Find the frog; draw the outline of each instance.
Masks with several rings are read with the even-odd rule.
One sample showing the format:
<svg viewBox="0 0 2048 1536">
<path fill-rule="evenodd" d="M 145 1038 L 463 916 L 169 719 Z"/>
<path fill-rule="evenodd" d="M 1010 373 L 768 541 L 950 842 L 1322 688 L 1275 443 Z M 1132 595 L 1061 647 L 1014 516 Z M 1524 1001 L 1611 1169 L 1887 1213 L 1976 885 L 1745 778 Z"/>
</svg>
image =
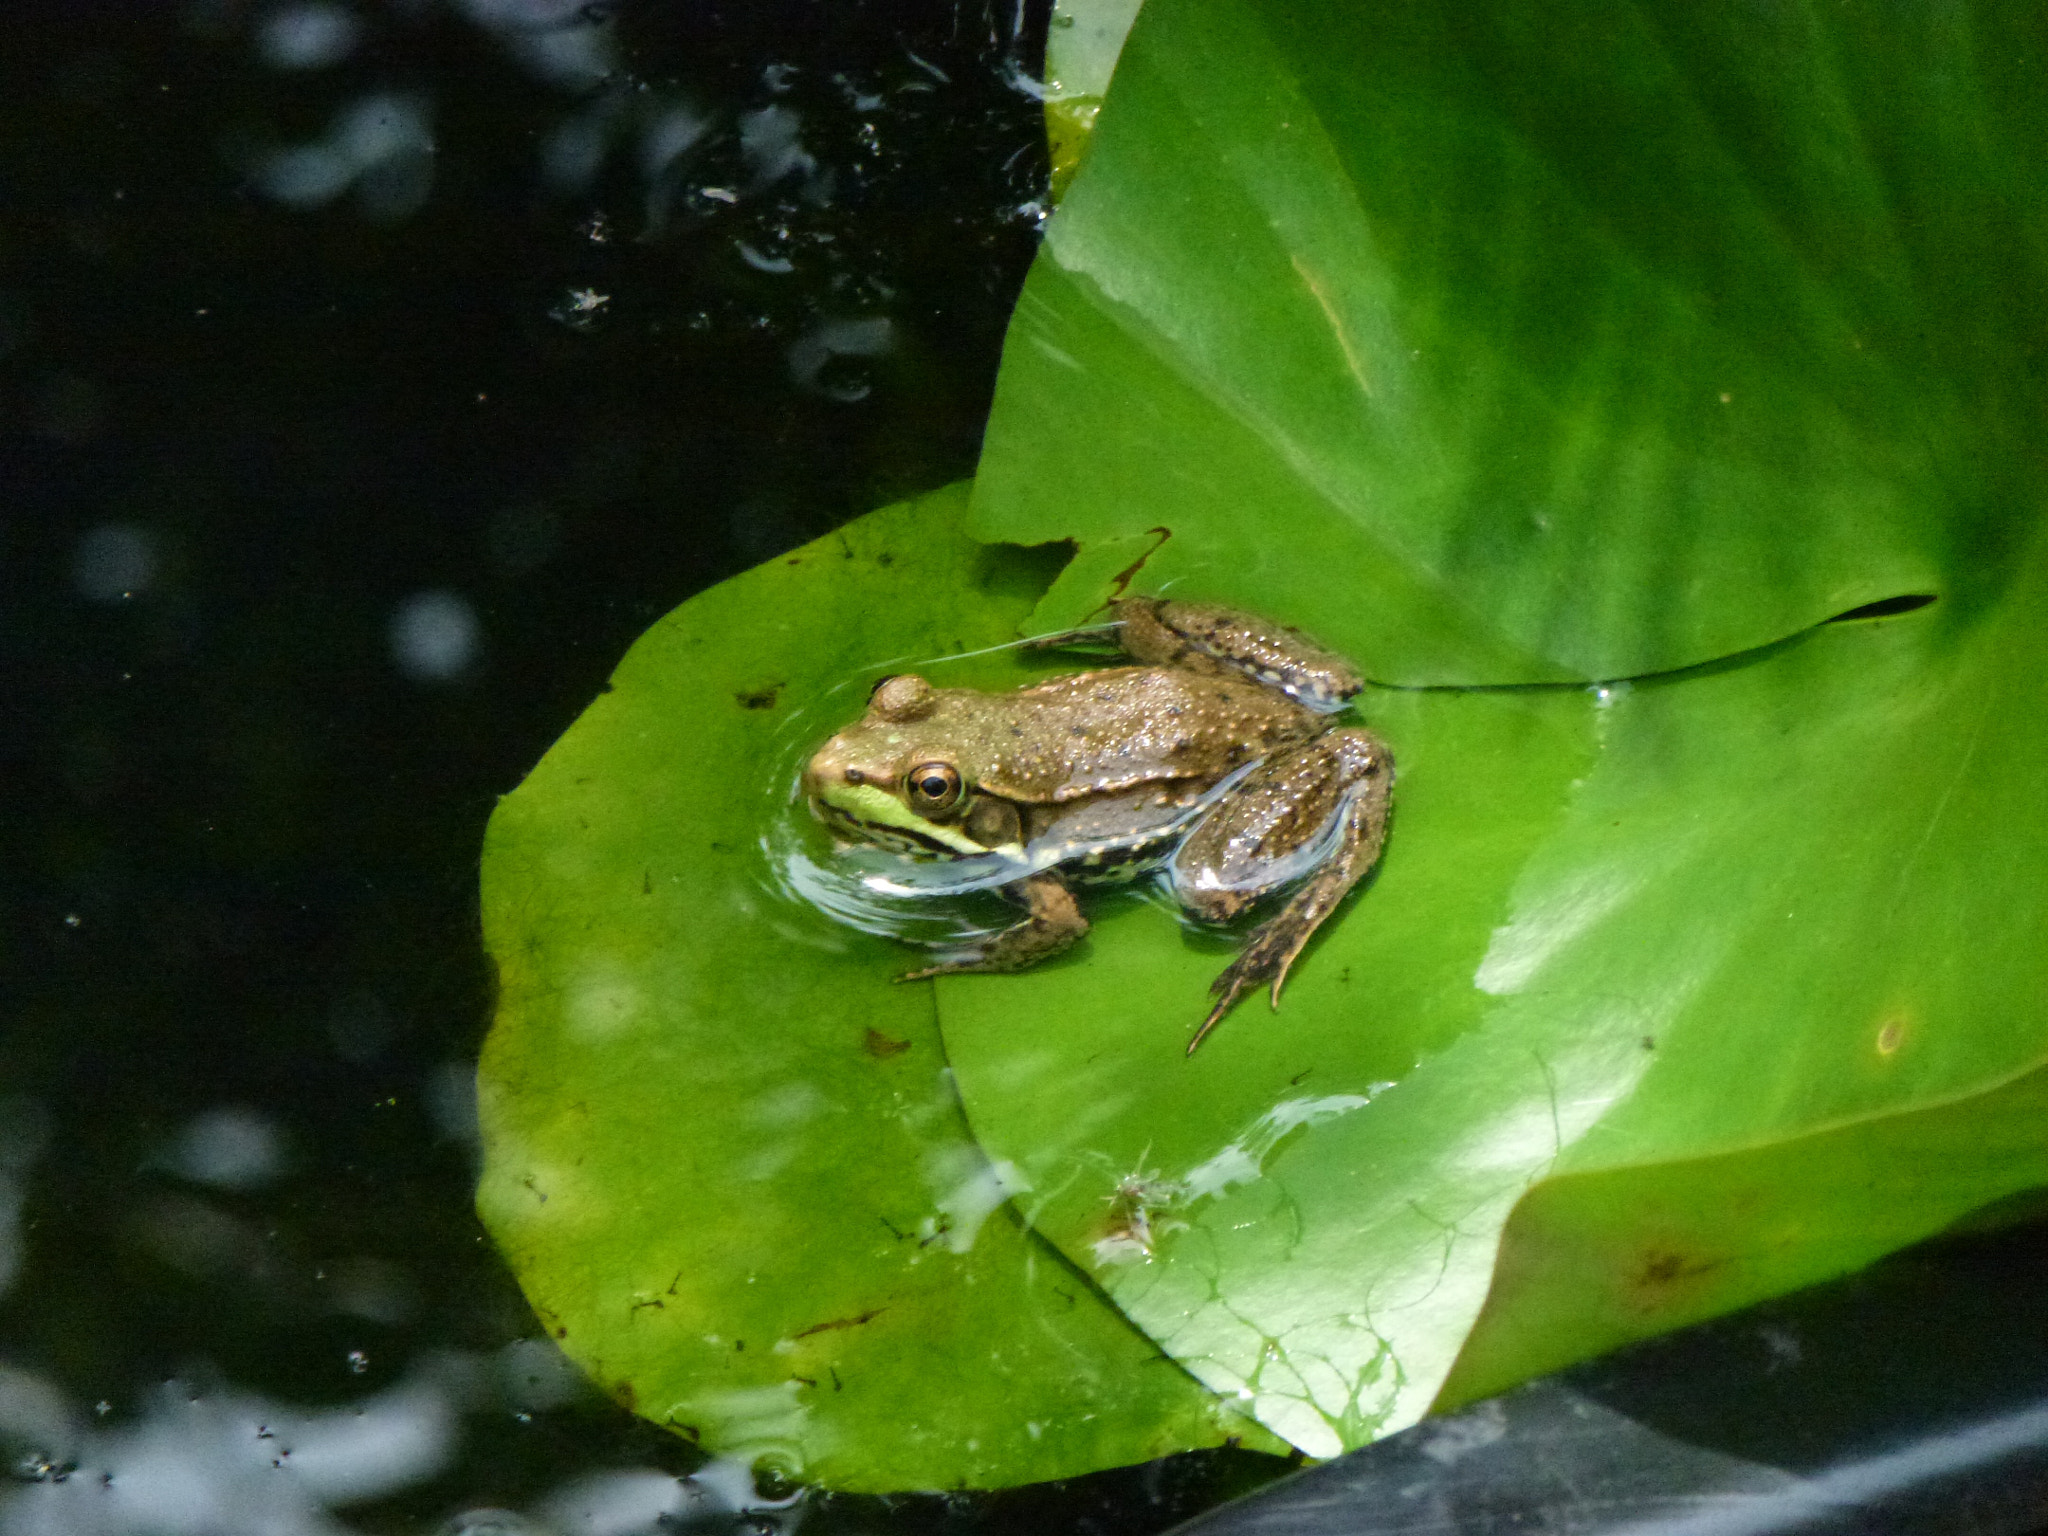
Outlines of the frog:
<svg viewBox="0 0 2048 1536">
<path fill-rule="evenodd" d="M 1023 971 L 1067 951 L 1091 930 L 1076 889 L 1162 872 L 1178 906 L 1202 923 L 1227 924 L 1270 897 L 1286 896 L 1210 986 L 1211 1006 L 1186 1047 L 1190 1057 L 1245 994 L 1266 985 L 1276 1011 L 1289 973 L 1311 937 L 1378 862 L 1388 834 L 1394 777 L 1392 750 L 1370 729 L 1338 720 L 1365 684 L 1354 664 L 1297 630 L 1224 605 L 1135 595 L 1108 604 L 1106 622 L 1033 639 L 1033 647 L 1108 646 L 1118 662 L 999 691 L 936 686 L 916 672 L 886 676 L 873 686 L 864 715 L 817 747 L 800 775 L 803 799 L 843 846 L 874 845 L 939 871 L 911 888 L 937 894 L 993 889 L 1023 911 L 1022 919 L 898 977 L 905 982 L 954 973 Z"/>
</svg>

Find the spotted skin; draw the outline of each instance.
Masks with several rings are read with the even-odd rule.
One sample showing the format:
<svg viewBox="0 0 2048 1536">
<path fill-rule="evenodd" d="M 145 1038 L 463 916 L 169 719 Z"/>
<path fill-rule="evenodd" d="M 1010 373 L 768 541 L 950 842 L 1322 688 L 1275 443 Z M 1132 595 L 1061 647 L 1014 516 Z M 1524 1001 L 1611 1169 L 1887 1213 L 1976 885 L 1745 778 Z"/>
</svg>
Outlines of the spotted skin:
<svg viewBox="0 0 2048 1536">
<path fill-rule="evenodd" d="M 1186 1048 L 1191 1055 L 1246 991 L 1269 983 L 1271 1004 L 1276 1011 L 1288 972 L 1313 933 L 1380 857 L 1390 816 L 1393 764 L 1385 745 L 1366 730 L 1340 728 L 1261 765 L 1230 799 L 1220 803 L 1184 842 L 1174 858 L 1175 890 L 1182 902 L 1206 920 L 1227 921 L 1299 874 L 1289 868 L 1284 852 L 1334 835 L 1334 848 L 1320 859 L 1282 910 L 1256 930 L 1240 954 L 1211 985 L 1214 1006 Z"/>
<path fill-rule="evenodd" d="M 1124 600 L 1111 607 L 1123 651 L 1137 661 L 1215 675 L 1248 677 L 1321 714 L 1338 711 L 1363 688 L 1363 678 L 1348 661 L 1294 629 L 1270 624 L 1228 608 L 1140 597 Z"/>
<path fill-rule="evenodd" d="M 1245 992 L 1265 984 L 1276 1008 L 1288 973 L 1310 937 L 1378 859 L 1386 837 L 1394 770 L 1388 747 L 1369 731 L 1331 719 L 1364 685 L 1351 663 L 1297 632 L 1231 609 L 1139 597 L 1112 606 L 1110 635 L 1133 664 L 1080 672 L 1002 694 L 937 687 L 915 674 L 886 679 L 873 690 L 867 715 L 823 744 L 805 769 L 804 788 L 814 808 L 837 832 L 928 860 L 965 860 L 963 878 L 932 890 L 998 889 L 1027 915 L 966 952 L 901 977 L 1023 970 L 1068 949 L 1090 930 L 1073 887 L 1127 881 L 1167 865 L 1177 899 L 1195 916 L 1220 923 L 1290 889 L 1292 894 L 1211 987 L 1215 1002 L 1187 1048 L 1191 1054 Z M 1102 630 L 1047 637 L 1041 644 L 1102 643 Z"/>
</svg>

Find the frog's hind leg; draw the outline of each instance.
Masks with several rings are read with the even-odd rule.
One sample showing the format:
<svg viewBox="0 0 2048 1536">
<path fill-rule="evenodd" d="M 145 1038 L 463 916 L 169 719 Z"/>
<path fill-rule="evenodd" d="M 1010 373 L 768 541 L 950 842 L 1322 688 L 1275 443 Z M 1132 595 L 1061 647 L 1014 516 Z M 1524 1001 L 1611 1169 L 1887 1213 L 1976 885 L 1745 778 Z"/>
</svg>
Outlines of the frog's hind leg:
<svg viewBox="0 0 2048 1536">
<path fill-rule="evenodd" d="M 1025 642 L 1028 649 L 1081 648 L 1116 651 L 1141 664 L 1172 667 L 1204 674 L 1243 677 L 1279 691 L 1316 713 L 1336 713 L 1363 688 L 1363 679 L 1351 662 L 1296 630 L 1229 607 L 1136 596 L 1111 603 L 1107 622 L 1040 636 Z"/>
<path fill-rule="evenodd" d="M 1394 772 L 1391 752 L 1379 738 L 1360 728 L 1331 731 L 1265 762 L 1207 816 L 1174 859 L 1174 884 L 1180 900 L 1204 920 L 1223 921 L 1240 914 L 1260 897 L 1307 875 L 1283 909 L 1256 929 L 1245 948 L 1211 985 L 1215 1004 L 1187 1048 L 1190 1055 L 1247 990 L 1268 982 L 1275 1009 L 1289 970 L 1310 937 L 1377 860 L 1385 841 Z"/>
<path fill-rule="evenodd" d="M 1244 677 L 1280 691 L 1309 709 L 1324 714 L 1338 711 L 1363 688 L 1363 679 L 1349 661 L 1295 629 L 1226 607 L 1152 598 L 1127 598 L 1111 608 L 1121 647 L 1135 662 Z"/>
<path fill-rule="evenodd" d="M 997 933 L 963 957 L 899 974 L 897 981 L 911 981 L 943 974 L 1012 972 L 1026 969 L 1067 949 L 1088 932 L 1090 925 L 1064 881 L 1055 872 L 1045 871 L 1002 887 L 1001 894 L 1027 908 L 1025 919 Z"/>
</svg>

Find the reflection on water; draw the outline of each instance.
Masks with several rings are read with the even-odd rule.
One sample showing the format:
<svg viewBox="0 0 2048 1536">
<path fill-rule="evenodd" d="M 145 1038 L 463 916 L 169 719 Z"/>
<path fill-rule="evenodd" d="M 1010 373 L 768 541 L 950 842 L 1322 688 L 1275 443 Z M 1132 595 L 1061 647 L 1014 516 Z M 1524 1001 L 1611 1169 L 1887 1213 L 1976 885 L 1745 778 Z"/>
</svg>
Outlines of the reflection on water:
<svg viewBox="0 0 2048 1536">
<path fill-rule="evenodd" d="M 432 190 L 435 158 L 430 102 L 411 93 L 372 93 L 345 105 L 318 140 L 269 150 L 253 166 L 256 183 L 269 197 L 292 207 L 318 208 L 353 189 L 362 215 L 383 222 L 399 222 L 421 209 Z"/>
<path fill-rule="evenodd" d="M 522 1337 L 494 1350 L 418 1350 L 394 1383 L 329 1406 L 303 1407 L 237 1387 L 204 1365 L 150 1387 L 131 1412 L 105 1400 L 81 1405 L 50 1375 L 0 1361 L 0 1465 L 16 1486 L 0 1490 L 0 1536 L 340 1536 L 350 1529 L 334 1513 L 428 1488 L 477 1455 L 464 1442 L 508 1420 L 523 1426 L 588 1404 L 589 1384 L 549 1338 Z M 743 1464 L 712 1459 L 684 1477 L 655 1466 L 574 1472 L 510 1509 L 487 1504 L 460 1510 L 445 1522 L 449 1531 L 505 1531 L 530 1536 L 625 1536 L 684 1528 L 773 1533 L 793 1530 L 803 1512 L 800 1494 L 760 1494 Z M 154 1162 L 163 1174 L 219 1192 L 240 1194 L 272 1186 L 289 1168 L 280 1130 L 269 1116 L 230 1106 L 192 1116 Z M 281 1278 L 233 1271 L 276 1270 L 260 1225 L 191 1193 L 160 1192 L 136 1220 L 136 1234 L 176 1269 L 216 1279 Z M 14 1280 L 22 1253 L 19 1218 L 30 1176 L 49 1139 L 50 1119 L 29 1100 L 0 1098 L 0 1294 Z M 403 1321 L 417 1303 L 410 1277 L 396 1264 L 364 1255 L 321 1269 L 328 1309 L 390 1325 Z M 347 1369 L 363 1376 L 375 1365 L 365 1349 L 347 1354 Z"/>
<path fill-rule="evenodd" d="M 757 1491 L 748 1469 L 732 1460 L 713 1461 L 685 1479 L 649 1470 L 608 1471 L 579 1478 L 542 1498 L 520 1528 L 565 1536 L 622 1536 L 701 1523 L 729 1526 L 735 1516 L 745 1516 L 740 1528 L 762 1533 L 793 1531 L 800 1522 L 802 1494 L 793 1492 L 778 1499 L 766 1499 Z M 477 1518 L 473 1514 L 458 1521 L 457 1529 L 474 1532 Z M 778 1519 L 771 1513 L 786 1510 Z"/>
<path fill-rule="evenodd" d="M 273 1182 L 283 1170 L 285 1152 L 281 1130 L 271 1118 L 245 1107 L 225 1107 L 203 1113 L 188 1123 L 165 1159 L 166 1165 L 187 1180 L 230 1190 L 254 1190 Z"/>
<path fill-rule="evenodd" d="M 292 71 L 321 69 L 337 64 L 353 52 L 364 30 L 359 18 L 342 7 L 317 0 L 313 3 L 289 4 L 274 10 L 259 24 L 256 41 L 260 58 L 273 68 Z"/>
<path fill-rule="evenodd" d="M 792 792 L 783 816 L 767 825 L 759 844 L 774 893 L 784 901 L 805 903 L 835 922 L 869 934 L 929 948 L 963 945 L 1008 926 L 1001 905 L 980 891 L 925 894 L 897 878 L 944 867 L 937 862 L 924 867 L 883 850 L 862 848 L 831 849 L 822 828 L 805 825 L 811 818 L 800 793 Z"/>
<path fill-rule="evenodd" d="M 833 838 L 812 814 L 800 789 L 801 770 L 813 752 L 833 732 L 860 714 L 866 694 L 875 679 L 895 671 L 938 665 L 938 659 L 899 658 L 844 679 L 820 698 L 779 713 L 760 815 L 759 880 L 780 906 L 813 909 L 838 925 L 908 944 L 933 948 L 962 945 L 1000 930 L 1015 918 L 1000 900 L 984 893 L 935 895 L 893 885 L 889 876 L 910 870 L 912 862 L 877 849 L 835 847 Z M 807 935 L 785 929 L 814 943 L 832 943 L 830 932 Z"/>
<path fill-rule="evenodd" d="M 74 560 L 74 582 L 78 592 L 92 602 L 107 603 L 123 601 L 144 593 L 151 586 L 157 570 L 156 541 L 147 529 L 130 523 L 104 523 L 92 528 L 80 542 Z"/>
<path fill-rule="evenodd" d="M 44 1148 L 49 1130 L 47 1115 L 35 1103 L 19 1096 L 0 1097 L 0 1298 L 4 1298 L 24 1258 L 20 1223 L 29 1169 Z"/>
<path fill-rule="evenodd" d="M 523 1340 L 493 1358 L 450 1351 L 431 1356 L 403 1382 L 341 1407 L 304 1410 L 241 1391 L 171 1379 L 152 1393 L 132 1422 L 112 1422 L 110 1404 L 97 1404 L 90 1424 L 52 1383 L 27 1371 L 0 1367 L 0 1437 L 19 1488 L 0 1497 L 0 1536 L 337 1536 L 348 1529 L 332 1512 L 390 1498 L 446 1472 L 458 1454 L 465 1416 L 510 1412 L 523 1415 L 564 1402 L 575 1390 L 575 1372 L 543 1340 Z M 763 1497 L 742 1465 L 714 1460 L 684 1478 L 647 1467 L 578 1475 L 534 1499 L 524 1511 L 485 1507 L 461 1511 L 448 1524 L 450 1531 L 514 1531 L 542 1536 L 624 1536 L 691 1525 L 761 1532 L 793 1530 L 802 1512 L 797 1496 Z"/>
<path fill-rule="evenodd" d="M 448 1463 L 456 1433 L 454 1400 L 446 1384 L 424 1378 L 375 1394 L 348 1408 L 300 1411 L 234 1390 L 203 1392 L 180 1380 L 162 1384 L 130 1425 L 74 1428 L 74 1416 L 39 1427 L 52 1438 L 15 1465 L 30 1472 L 29 1485 L 0 1504 L 0 1530 L 11 1536 L 77 1536 L 128 1531 L 326 1533 L 335 1529 L 327 1510 L 383 1497 L 430 1478 Z M 37 1403 L 47 1411 L 53 1390 L 38 1382 Z"/>
<path fill-rule="evenodd" d="M 403 674 L 424 682 L 446 682 L 462 678 L 477 662 L 482 640 L 481 625 L 473 606 L 461 595 L 444 589 L 419 593 L 402 601 L 393 612 L 389 634 L 392 657 Z"/>
</svg>

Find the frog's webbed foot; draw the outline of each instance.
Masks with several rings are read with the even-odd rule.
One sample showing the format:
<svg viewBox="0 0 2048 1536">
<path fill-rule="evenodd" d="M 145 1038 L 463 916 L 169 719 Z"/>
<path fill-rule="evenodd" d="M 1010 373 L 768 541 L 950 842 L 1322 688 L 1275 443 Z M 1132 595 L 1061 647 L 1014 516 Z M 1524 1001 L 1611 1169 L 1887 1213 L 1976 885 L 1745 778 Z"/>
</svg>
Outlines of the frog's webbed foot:
<svg viewBox="0 0 2048 1536">
<path fill-rule="evenodd" d="M 1001 894 L 1027 908 L 1026 918 L 992 936 L 966 956 L 900 974 L 897 981 L 913 981 L 943 974 L 1012 972 L 1026 969 L 1069 948 L 1089 931 L 1090 925 L 1063 879 L 1049 870 L 1003 887 Z"/>
<path fill-rule="evenodd" d="M 1283 912 L 1259 928 L 1240 955 L 1214 980 L 1209 991 L 1217 1000 L 1186 1048 L 1191 1057 L 1215 1026 L 1226 1016 L 1243 994 L 1270 979 L 1272 1005 L 1276 1010 L 1286 974 L 1320 921 L 1345 893 L 1341 888 L 1318 903 L 1322 910 L 1298 918 L 1295 911 L 1326 882 L 1321 877 L 1302 890 Z"/>
<path fill-rule="evenodd" d="M 1182 900 L 1200 915 L 1215 921 L 1235 916 L 1260 896 L 1300 874 L 1299 857 L 1312 857 L 1315 868 L 1282 909 L 1255 930 L 1245 948 L 1211 985 L 1215 1004 L 1187 1047 L 1190 1056 L 1245 992 L 1267 983 L 1276 1009 L 1289 970 L 1315 931 L 1380 857 L 1390 812 L 1393 766 L 1390 751 L 1369 731 L 1334 730 L 1264 765 L 1245 781 L 1239 798 L 1218 806 L 1183 847 L 1182 857 L 1193 856 L 1195 868 L 1215 874 L 1215 884 L 1206 890 L 1199 874 L 1181 887 Z M 1277 842 L 1294 855 L 1273 857 L 1269 845 Z M 1304 826 L 1315 834 L 1301 841 Z"/>
<path fill-rule="evenodd" d="M 1299 631 L 1230 608 L 1151 598 L 1130 598 L 1114 604 L 1111 611 L 1121 649 L 1135 661 L 1202 672 L 1242 676 L 1282 692 L 1309 709 L 1324 713 L 1337 712 L 1363 687 L 1363 678 L 1345 658 L 1324 648 Z"/>
</svg>

